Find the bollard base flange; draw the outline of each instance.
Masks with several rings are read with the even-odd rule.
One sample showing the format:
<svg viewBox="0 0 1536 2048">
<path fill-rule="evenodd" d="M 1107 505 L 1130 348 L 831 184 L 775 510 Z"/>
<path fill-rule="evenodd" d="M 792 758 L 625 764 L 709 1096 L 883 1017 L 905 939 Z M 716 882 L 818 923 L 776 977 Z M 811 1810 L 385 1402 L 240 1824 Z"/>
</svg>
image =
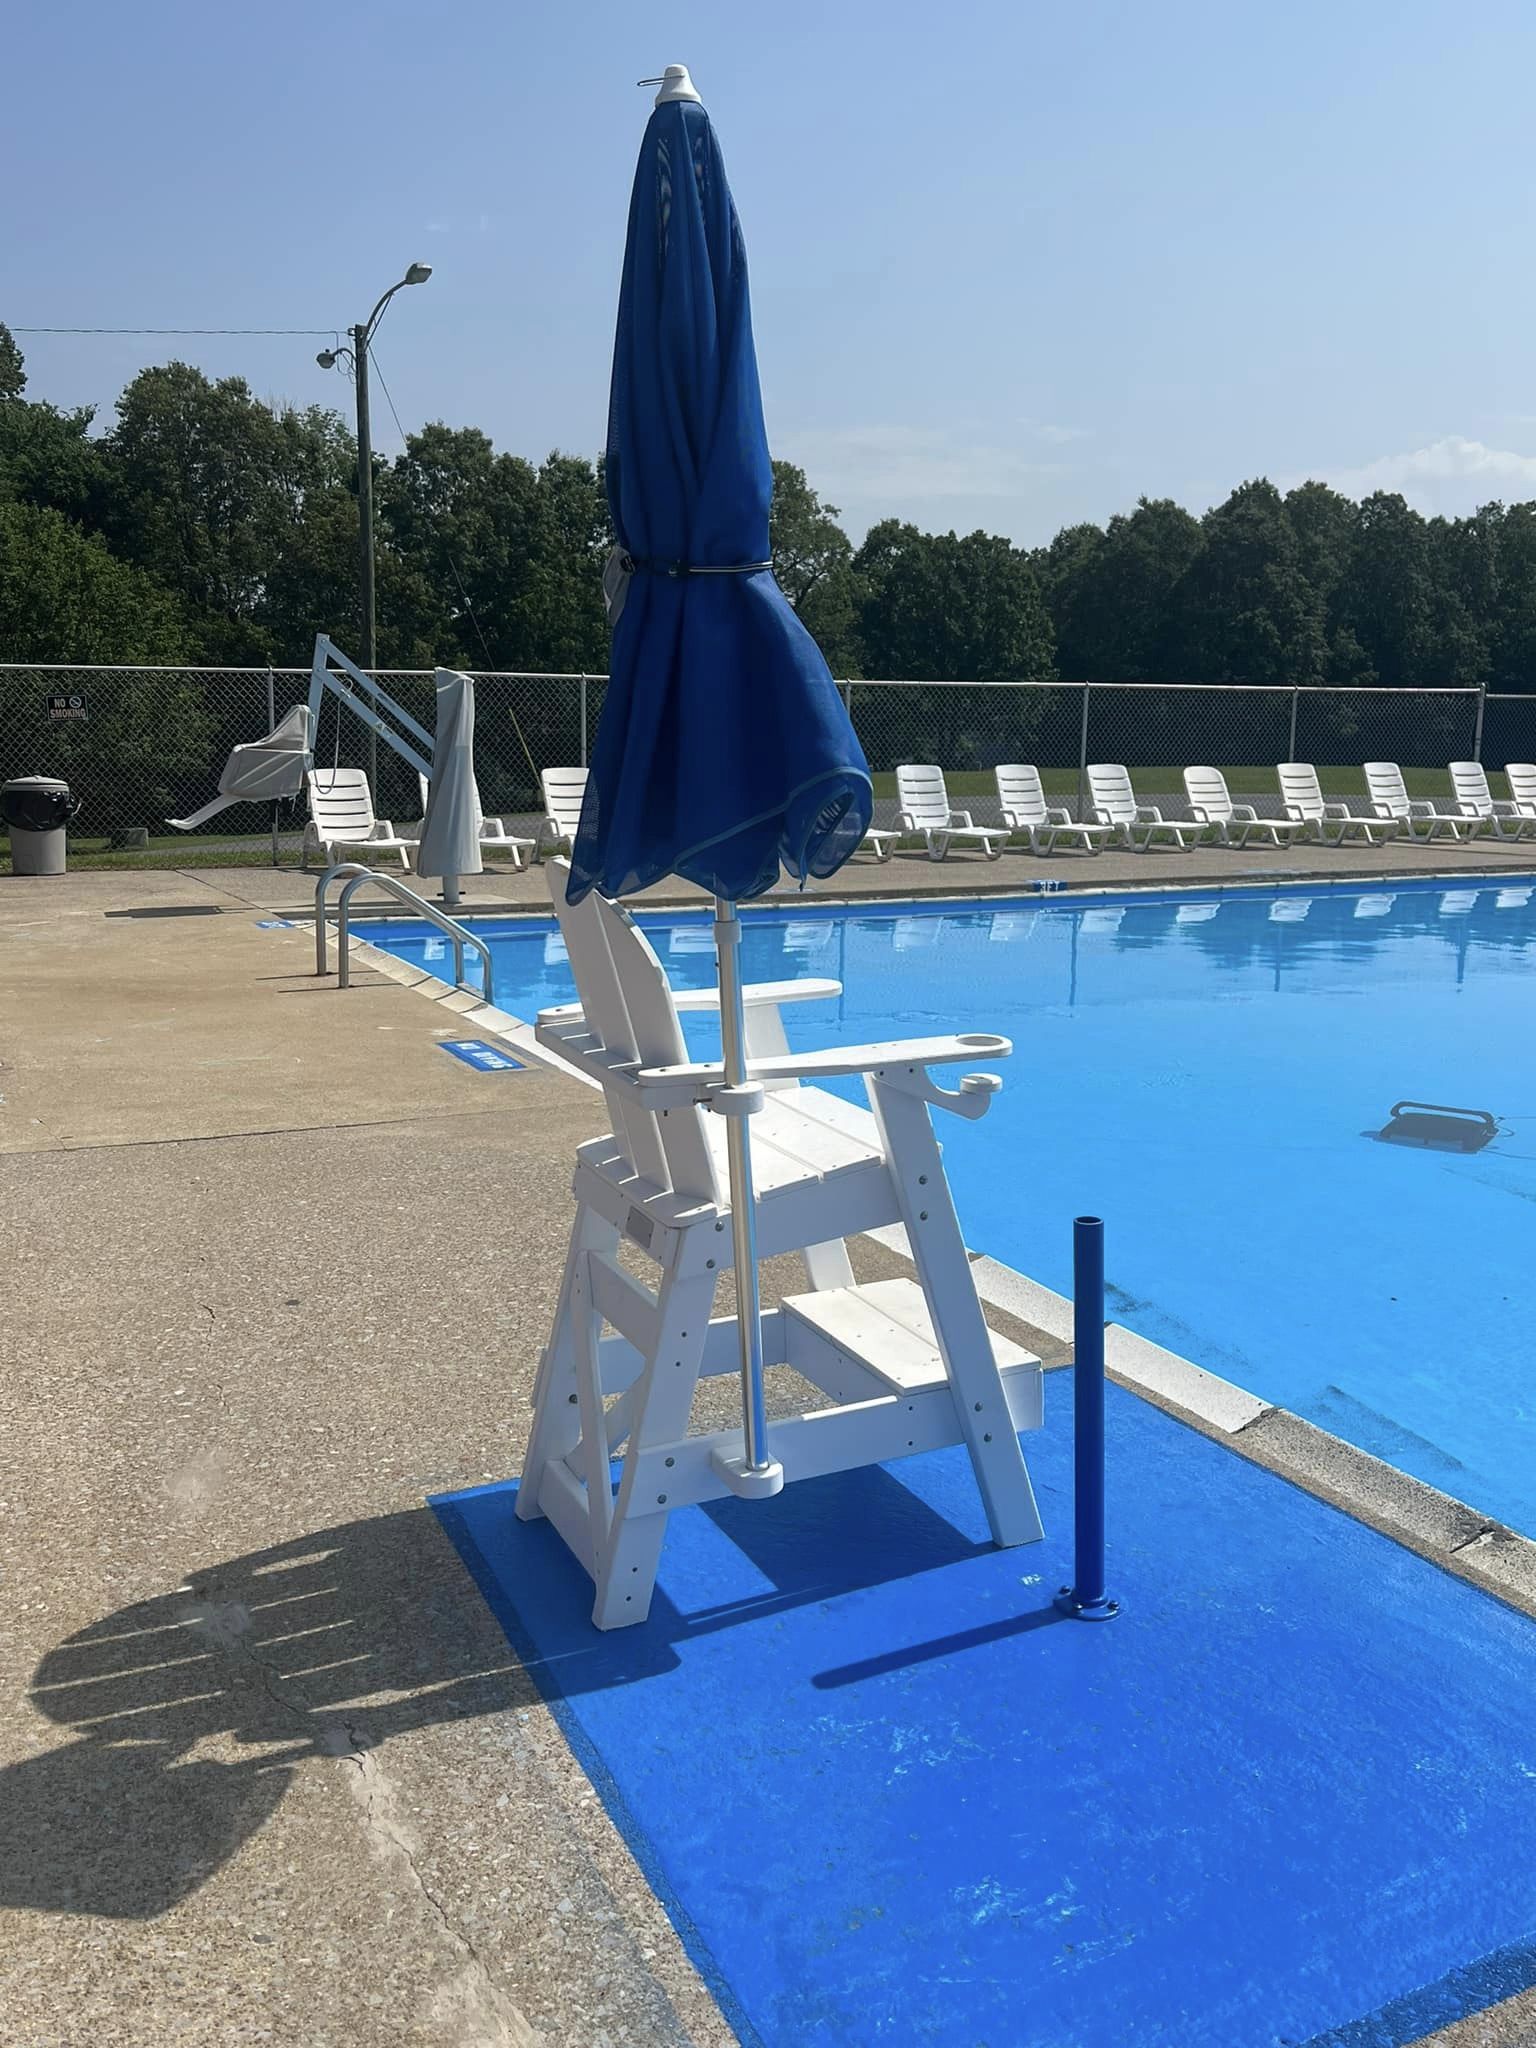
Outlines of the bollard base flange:
<svg viewBox="0 0 1536 2048">
<path fill-rule="evenodd" d="M 1054 1604 L 1057 1610 L 1067 1617 L 1090 1621 L 1101 1621 L 1115 1618 L 1120 1612 L 1119 1602 L 1105 1595 L 1089 1601 L 1080 1600 L 1073 1587 L 1062 1587 L 1055 1597 Z"/>
</svg>

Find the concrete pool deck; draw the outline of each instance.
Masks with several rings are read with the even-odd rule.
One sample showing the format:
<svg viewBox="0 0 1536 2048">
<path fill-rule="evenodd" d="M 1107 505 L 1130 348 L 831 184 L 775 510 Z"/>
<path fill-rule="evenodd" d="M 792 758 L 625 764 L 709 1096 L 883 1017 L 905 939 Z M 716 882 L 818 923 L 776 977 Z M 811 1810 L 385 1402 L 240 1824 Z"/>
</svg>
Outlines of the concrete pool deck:
<svg viewBox="0 0 1536 2048">
<path fill-rule="evenodd" d="M 0 1177 L 9 1229 L 5 1352 L 15 1397 L 0 1468 L 7 1555 L 0 2043 L 351 2043 L 728 2042 L 733 2036 L 530 1679 L 482 1604 L 423 1502 L 518 1470 L 531 1368 L 543 1341 L 565 1239 L 570 1149 L 601 1122 L 591 1093 L 546 1072 L 477 1076 L 441 1055 L 442 1015 L 402 985 L 362 974 L 346 999 L 315 979 L 305 933 L 258 929 L 258 913 L 307 907 L 296 876 L 208 870 L 0 882 Z M 1208 855 L 1095 861 L 858 865 L 829 894 L 967 892 L 1090 865 L 1098 887 L 1211 880 Z M 1436 2036 L 1449 2048 L 1506 2048 L 1536 2039 L 1536 1998 L 1525 1994 Z M 1422 873 L 1529 873 L 1530 848 L 1425 849 Z M 471 883 L 471 905 L 541 901 L 538 875 Z M 1260 867 L 1258 856 L 1226 854 L 1216 872 Z"/>
</svg>

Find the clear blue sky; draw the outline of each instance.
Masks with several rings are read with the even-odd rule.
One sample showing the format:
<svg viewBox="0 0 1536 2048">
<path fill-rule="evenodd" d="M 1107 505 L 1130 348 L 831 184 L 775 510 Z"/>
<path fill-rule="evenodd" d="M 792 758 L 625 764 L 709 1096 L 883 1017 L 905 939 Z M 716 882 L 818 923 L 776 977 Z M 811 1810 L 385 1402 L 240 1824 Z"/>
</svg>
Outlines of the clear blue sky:
<svg viewBox="0 0 1536 2048">
<path fill-rule="evenodd" d="M 689 63 L 719 130 L 747 235 L 771 443 L 840 506 L 853 533 L 888 512 L 940 529 L 983 526 L 1033 544 L 1073 518 L 1103 519 L 1147 492 L 1202 506 L 1248 475 L 1403 489 L 1428 510 L 1536 495 L 1536 221 L 1530 105 L 1536 14 L 1519 4 L 1305 0 L 1279 9 L 1190 0 L 1066 8 L 1006 0 L 784 0 L 766 7 L 455 0 L 449 5 L 61 0 L 12 14 L 0 171 L 10 203 L 0 314 L 13 325 L 342 327 L 416 257 L 437 267 L 431 283 L 396 299 L 377 352 L 403 421 L 477 424 L 520 453 L 599 448 L 629 179 L 649 100 L 632 82 L 672 60 Z M 274 398 L 349 406 L 350 389 L 312 363 L 320 338 L 141 340 L 25 336 L 34 396 L 103 408 L 139 366 L 177 353 Z M 397 445 L 381 401 L 379 444 Z"/>
</svg>

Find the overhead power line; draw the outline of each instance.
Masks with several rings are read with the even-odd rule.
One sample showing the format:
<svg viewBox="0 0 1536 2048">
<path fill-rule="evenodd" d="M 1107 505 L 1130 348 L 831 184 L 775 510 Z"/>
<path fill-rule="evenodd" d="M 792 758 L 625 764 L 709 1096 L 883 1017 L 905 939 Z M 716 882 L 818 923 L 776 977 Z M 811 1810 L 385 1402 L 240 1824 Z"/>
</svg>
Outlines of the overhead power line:
<svg viewBox="0 0 1536 2048">
<path fill-rule="evenodd" d="M 239 328 L 209 327 L 187 328 L 156 327 L 152 328 L 49 326 L 21 326 L 10 329 L 15 334 L 50 334 L 140 336 L 318 336 L 335 335 L 337 329 Z"/>
</svg>

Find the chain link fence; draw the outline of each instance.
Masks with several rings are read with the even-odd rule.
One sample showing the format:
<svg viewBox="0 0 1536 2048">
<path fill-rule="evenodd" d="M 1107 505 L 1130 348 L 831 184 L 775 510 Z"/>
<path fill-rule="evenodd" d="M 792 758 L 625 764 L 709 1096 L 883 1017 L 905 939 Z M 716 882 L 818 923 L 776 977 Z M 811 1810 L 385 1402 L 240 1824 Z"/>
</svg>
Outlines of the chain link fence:
<svg viewBox="0 0 1536 2048">
<path fill-rule="evenodd" d="M 1362 794 L 1365 759 L 1398 760 L 1418 793 L 1441 793 L 1448 760 L 1482 759 L 1495 777 L 1507 760 L 1536 760 L 1536 694 L 1491 694 L 1475 688 L 1356 689 L 1054 682 L 856 681 L 840 685 L 877 782 L 876 822 L 895 822 L 895 769 L 910 761 L 935 762 L 945 769 L 953 799 L 984 821 L 996 814 L 992 769 L 1000 762 L 1032 762 L 1040 767 L 1050 800 L 1082 814 L 1088 762 L 1123 762 L 1146 801 L 1182 810 L 1182 766 L 1196 761 L 1223 768 L 1235 799 L 1277 812 L 1276 762 L 1312 760 L 1330 794 Z M 208 802 L 231 747 L 261 736 L 308 694 L 308 670 L 0 666 L 0 777 L 43 773 L 65 777 L 81 802 L 76 839 L 118 843 L 135 827 L 172 847 L 199 840 L 203 854 L 264 845 L 272 823 L 267 807 L 232 808 L 192 835 L 173 835 L 165 821 Z M 476 673 L 476 763 L 484 810 L 528 826 L 539 815 L 538 770 L 586 762 L 601 712 L 606 678 L 597 675 Z M 419 818 L 422 806 L 413 771 L 327 694 L 314 747 L 318 763 L 373 769 L 378 814 L 403 824 Z M 380 671 L 378 679 L 430 731 L 435 713 L 431 673 Z M 279 816 L 281 844 L 296 849 L 303 813 L 296 803 Z"/>
</svg>

